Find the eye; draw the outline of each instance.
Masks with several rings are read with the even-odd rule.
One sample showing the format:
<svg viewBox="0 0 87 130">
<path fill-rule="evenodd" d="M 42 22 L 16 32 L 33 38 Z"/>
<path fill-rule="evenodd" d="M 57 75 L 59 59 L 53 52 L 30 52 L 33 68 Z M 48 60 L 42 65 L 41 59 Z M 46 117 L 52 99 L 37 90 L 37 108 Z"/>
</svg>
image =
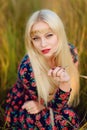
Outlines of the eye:
<svg viewBox="0 0 87 130">
<path fill-rule="evenodd" d="M 53 34 L 51 33 L 49 34 L 47 34 L 46 37 L 49 38 L 53 36 Z"/>
<path fill-rule="evenodd" d="M 41 39 L 38 37 L 33 37 L 32 39 L 33 41 L 37 41 Z"/>
</svg>

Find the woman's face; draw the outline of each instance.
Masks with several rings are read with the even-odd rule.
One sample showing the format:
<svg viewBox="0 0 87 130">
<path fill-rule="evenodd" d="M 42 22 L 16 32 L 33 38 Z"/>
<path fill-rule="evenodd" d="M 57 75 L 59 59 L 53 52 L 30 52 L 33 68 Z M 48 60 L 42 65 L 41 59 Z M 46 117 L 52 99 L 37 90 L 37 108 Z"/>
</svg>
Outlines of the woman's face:
<svg viewBox="0 0 87 130">
<path fill-rule="evenodd" d="M 31 32 L 31 36 L 32 42 L 34 46 L 37 50 L 37 51 L 43 55 L 44 57 L 48 59 L 49 58 L 53 57 L 53 56 L 57 49 L 58 43 L 58 37 L 57 36 L 52 30 L 47 23 L 43 22 L 44 21 L 40 21 L 36 23 L 32 26 Z"/>
</svg>

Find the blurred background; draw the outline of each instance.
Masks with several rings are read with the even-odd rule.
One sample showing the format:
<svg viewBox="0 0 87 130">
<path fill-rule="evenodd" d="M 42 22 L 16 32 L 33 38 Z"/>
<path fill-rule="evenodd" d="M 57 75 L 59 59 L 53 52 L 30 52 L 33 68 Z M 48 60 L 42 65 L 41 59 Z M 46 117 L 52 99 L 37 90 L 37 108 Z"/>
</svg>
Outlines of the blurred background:
<svg viewBox="0 0 87 130">
<path fill-rule="evenodd" d="M 62 20 L 64 24 L 68 39 L 69 42 L 74 44 L 76 47 L 78 51 L 79 61 L 79 70 L 81 75 L 87 75 L 87 0 L 26 0 L 28 1 L 22 0 L 0 0 L 0 130 L 6 130 L 4 122 L 4 109 L 6 96 L 8 91 L 12 86 L 15 82 L 17 77 L 17 69 L 20 62 L 25 53 L 24 36 L 26 23 L 29 17 L 34 11 L 45 8 L 46 9 L 50 9 L 54 11 L 59 15 Z M 81 121 L 80 126 L 84 125 L 87 121 L 87 77 L 84 78 L 80 77 L 80 87 L 81 85 L 80 94 L 80 103 L 75 109 L 75 111 L 79 114 Z"/>
</svg>

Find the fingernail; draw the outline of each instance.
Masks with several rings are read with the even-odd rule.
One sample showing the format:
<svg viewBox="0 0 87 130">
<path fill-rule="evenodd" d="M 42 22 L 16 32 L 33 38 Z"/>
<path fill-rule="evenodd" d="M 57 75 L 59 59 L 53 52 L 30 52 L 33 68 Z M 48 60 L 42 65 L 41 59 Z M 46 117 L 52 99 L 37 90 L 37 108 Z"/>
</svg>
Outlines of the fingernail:
<svg viewBox="0 0 87 130">
<path fill-rule="evenodd" d="M 55 66 L 51 68 L 53 69 L 51 70 L 53 70 L 57 67 Z"/>
<path fill-rule="evenodd" d="M 54 67 L 51 69 L 54 70 L 56 68 Z"/>
</svg>

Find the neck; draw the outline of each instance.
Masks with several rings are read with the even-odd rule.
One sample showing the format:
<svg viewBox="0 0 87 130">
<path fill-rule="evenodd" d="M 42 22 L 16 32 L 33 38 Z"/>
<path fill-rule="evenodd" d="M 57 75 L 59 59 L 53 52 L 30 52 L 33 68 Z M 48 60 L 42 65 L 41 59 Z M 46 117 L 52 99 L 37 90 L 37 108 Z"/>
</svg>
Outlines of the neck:
<svg viewBox="0 0 87 130">
<path fill-rule="evenodd" d="M 51 58 L 47 60 L 48 64 L 49 64 L 50 68 L 52 68 L 56 66 L 55 62 L 55 58 Z"/>
</svg>

